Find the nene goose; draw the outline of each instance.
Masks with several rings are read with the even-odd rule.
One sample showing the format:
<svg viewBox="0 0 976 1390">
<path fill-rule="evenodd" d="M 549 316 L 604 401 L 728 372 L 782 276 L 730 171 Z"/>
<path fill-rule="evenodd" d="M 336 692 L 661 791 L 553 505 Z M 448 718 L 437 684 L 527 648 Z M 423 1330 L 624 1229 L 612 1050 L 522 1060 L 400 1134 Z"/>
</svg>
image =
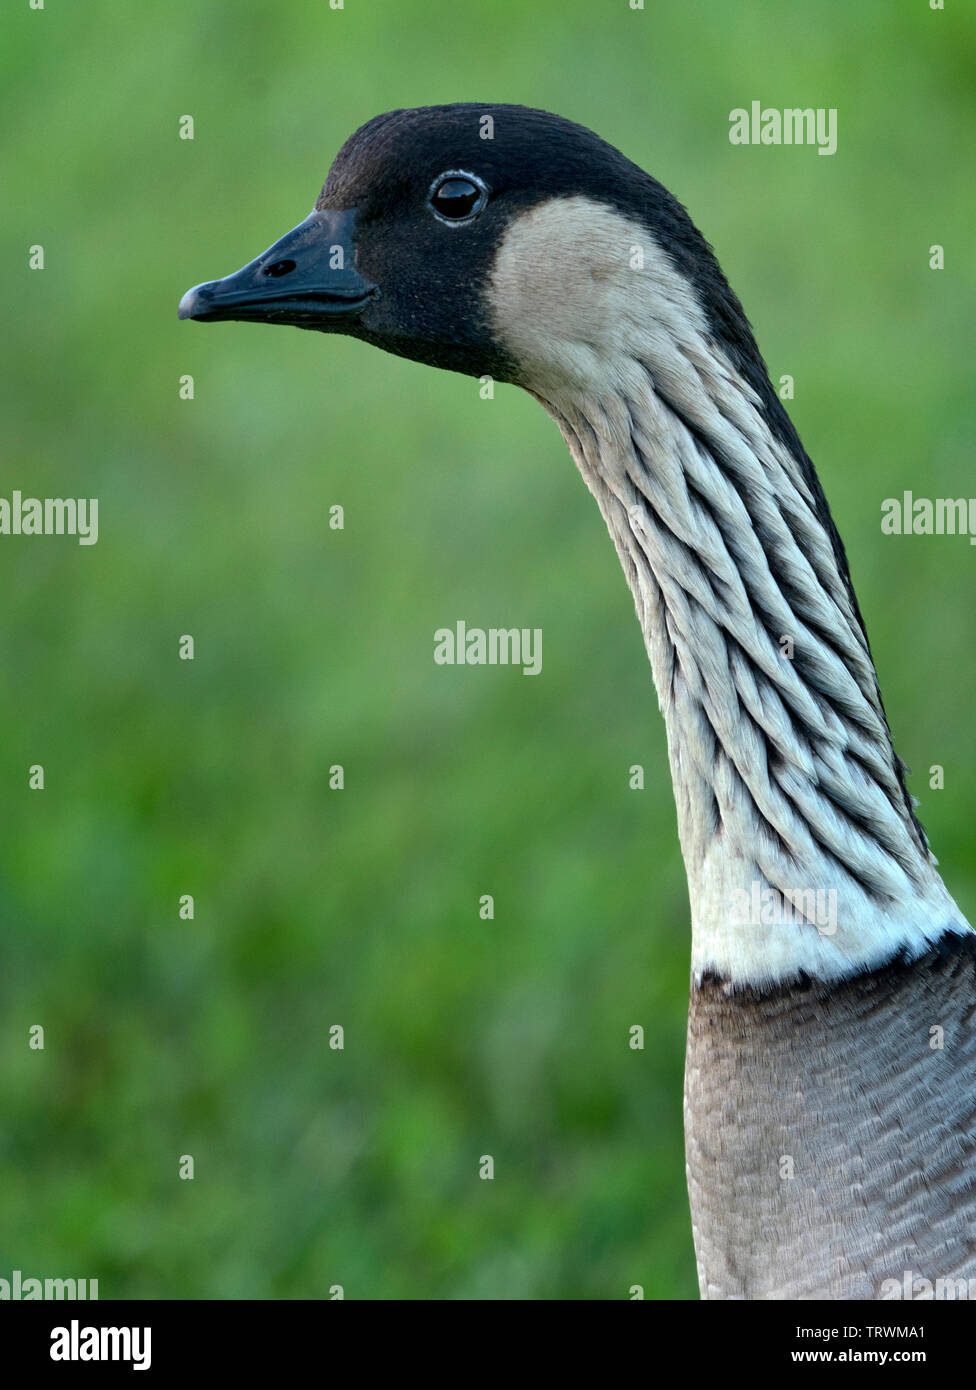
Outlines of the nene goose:
<svg viewBox="0 0 976 1390">
<path fill-rule="evenodd" d="M 522 107 L 461 104 L 390 112 L 368 122 L 341 148 L 311 215 L 240 272 L 190 289 L 179 306 L 184 319 L 259 321 L 348 334 L 419 362 L 523 386 L 552 415 L 604 517 L 632 591 L 664 719 L 692 917 L 692 963 L 685 1088 L 687 1178 L 701 1292 L 704 1298 L 911 1298 L 976 1277 L 976 938 L 938 876 L 895 753 L 845 555 L 813 466 L 769 379 L 749 325 L 711 250 L 671 193 L 591 132 L 559 117 Z"/>
</svg>

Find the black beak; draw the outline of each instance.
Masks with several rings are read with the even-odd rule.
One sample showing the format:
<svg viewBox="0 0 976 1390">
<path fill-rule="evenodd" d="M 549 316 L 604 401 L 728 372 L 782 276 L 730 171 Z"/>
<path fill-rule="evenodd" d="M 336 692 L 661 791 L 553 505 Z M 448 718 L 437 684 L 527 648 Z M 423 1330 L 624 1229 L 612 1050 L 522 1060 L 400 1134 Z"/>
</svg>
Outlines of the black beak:
<svg viewBox="0 0 976 1390">
<path fill-rule="evenodd" d="M 179 317 L 205 321 L 240 320 L 290 324 L 306 328 L 341 329 L 346 321 L 359 315 L 368 302 L 379 295 L 378 287 L 365 279 L 355 270 L 353 236 L 355 210 L 317 209 L 260 256 L 232 275 L 193 287 L 180 300 Z"/>
</svg>

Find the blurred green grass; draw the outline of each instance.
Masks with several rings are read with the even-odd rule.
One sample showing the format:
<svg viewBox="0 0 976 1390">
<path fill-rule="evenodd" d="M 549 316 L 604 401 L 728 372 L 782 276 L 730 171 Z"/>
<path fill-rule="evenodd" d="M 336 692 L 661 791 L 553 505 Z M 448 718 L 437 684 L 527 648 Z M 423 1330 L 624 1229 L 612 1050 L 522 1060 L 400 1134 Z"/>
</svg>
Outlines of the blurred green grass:
<svg viewBox="0 0 976 1390">
<path fill-rule="evenodd" d="M 828 3 L 598 5 L 566 0 L 459 8 L 448 0 L 347 0 L 347 8 L 176 0 L 163 11 L 92 0 L 76 10 L 51 1 L 3 16 L 3 248 L 7 308 L 0 395 L 5 442 L 0 494 L 99 496 L 100 543 L 0 538 L 0 818 L 0 1273 L 99 1277 L 102 1297 L 323 1297 L 338 1282 L 352 1298 L 546 1298 L 695 1297 L 680 1128 L 689 916 L 660 723 L 631 603 L 603 526 L 550 421 L 511 387 L 484 403 L 474 383 L 311 333 L 177 323 L 174 307 L 187 285 L 235 269 L 306 214 L 338 146 L 364 119 L 393 106 L 457 100 L 516 101 L 587 123 L 674 190 L 710 239 L 753 321 L 772 374 L 796 377 L 795 421 L 819 469 L 848 549 L 896 740 L 950 888 L 970 916 L 976 913 L 973 552 L 962 539 L 881 537 L 880 500 L 903 491 L 954 497 L 972 492 L 972 208 L 962 151 L 973 132 L 974 22 L 962 12 Z M 544 675 L 433 665 L 432 631 L 462 616 L 471 624 L 543 627 Z M 730 147 L 728 111 L 751 101 L 839 108 L 839 152 Z M 176 660 L 179 634 L 196 636 L 196 661 Z M 44 763 L 46 791 L 28 792 L 26 769 Z M 930 243 L 947 246 L 945 272 L 927 269 Z M 27 1051 L 27 1027 L 45 1025 L 46 1050 Z M 648 789 L 628 791 L 627 768 L 644 764 Z M 946 790 L 928 792 L 930 764 L 946 766 Z M 46 247 L 46 270 L 26 269 L 32 243 Z M 327 529 L 329 505 L 345 507 L 346 531 Z M 496 896 L 495 921 L 478 919 L 480 894 Z M 346 790 L 329 791 L 329 766 L 345 765 Z M 197 918 L 180 922 L 176 902 L 192 892 Z M 194 1182 L 176 1178 L 182 1153 L 196 1158 Z M 176 138 L 180 115 L 194 115 L 194 142 Z M 196 399 L 178 400 L 180 374 L 194 375 Z M 632 1023 L 646 1028 L 644 1052 L 626 1046 Z M 496 1160 L 494 1183 L 477 1178 L 483 1153 Z M 333 1023 L 345 1027 L 345 1051 L 328 1048 Z"/>
</svg>

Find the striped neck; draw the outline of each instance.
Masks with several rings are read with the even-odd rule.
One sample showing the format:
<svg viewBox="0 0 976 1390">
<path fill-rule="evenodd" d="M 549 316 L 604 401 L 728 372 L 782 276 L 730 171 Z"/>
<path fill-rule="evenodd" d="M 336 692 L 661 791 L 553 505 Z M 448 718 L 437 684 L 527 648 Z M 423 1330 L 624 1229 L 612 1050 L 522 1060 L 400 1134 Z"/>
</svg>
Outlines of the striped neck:
<svg viewBox="0 0 976 1390">
<path fill-rule="evenodd" d="M 666 726 L 679 830 L 691 897 L 694 974 L 761 988 L 806 975 L 837 980 L 903 956 L 916 957 L 963 920 L 935 871 L 894 753 L 868 645 L 841 546 L 815 473 L 772 387 L 747 322 L 709 249 L 678 204 L 671 204 L 673 253 L 666 252 L 648 225 L 584 196 L 547 202 L 512 224 L 495 258 L 490 299 L 495 332 L 519 367 L 519 381 L 554 415 L 608 526 L 634 597 Z"/>
<path fill-rule="evenodd" d="M 680 359 L 668 366 L 633 359 L 613 372 L 620 389 L 596 397 L 560 391 L 544 403 L 557 421 L 608 525 L 633 594 L 667 730 L 669 756 L 693 917 L 693 966 L 697 979 L 712 974 L 735 985 L 766 986 L 801 975 L 838 980 L 903 955 L 917 956 L 962 919 L 936 872 L 894 753 L 867 640 L 840 546 L 809 460 L 780 435 L 758 395 L 704 339 L 672 343 Z"/>
</svg>

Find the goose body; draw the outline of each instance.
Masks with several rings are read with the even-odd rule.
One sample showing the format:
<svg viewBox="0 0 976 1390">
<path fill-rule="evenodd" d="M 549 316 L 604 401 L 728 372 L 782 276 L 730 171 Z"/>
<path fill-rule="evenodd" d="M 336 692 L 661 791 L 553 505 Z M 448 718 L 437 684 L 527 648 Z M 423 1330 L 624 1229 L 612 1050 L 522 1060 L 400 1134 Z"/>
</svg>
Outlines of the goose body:
<svg viewBox="0 0 976 1390">
<path fill-rule="evenodd" d="M 543 111 L 467 104 L 386 113 L 367 124 L 340 150 L 310 217 L 240 272 L 187 291 L 179 314 L 204 321 L 236 317 L 346 333 L 424 363 L 522 385 L 554 418 L 605 520 L 633 595 L 663 716 L 691 908 L 692 962 L 685 1095 L 687 1177 L 701 1292 L 705 1298 L 897 1298 L 940 1285 L 976 1297 L 976 938 L 939 877 L 896 758 L 846 558 L 813 466 L 772 386 L 740 305 L 685 209 L 660 185 L 589 131 Z"/>
</svg>

